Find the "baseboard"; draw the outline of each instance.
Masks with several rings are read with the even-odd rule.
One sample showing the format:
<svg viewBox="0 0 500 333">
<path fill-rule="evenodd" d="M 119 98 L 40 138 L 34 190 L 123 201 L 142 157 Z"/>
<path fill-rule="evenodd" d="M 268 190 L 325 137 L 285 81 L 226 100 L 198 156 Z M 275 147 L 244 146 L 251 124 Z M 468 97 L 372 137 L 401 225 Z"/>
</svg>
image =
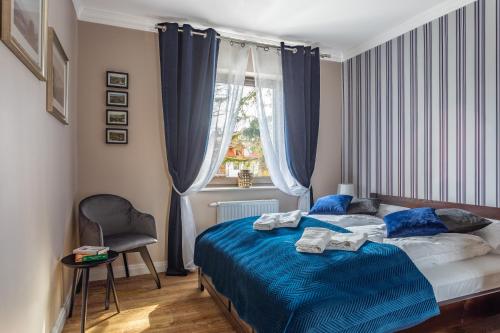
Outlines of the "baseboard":
<svg viewBox="0 0 500 333">
<path fill-rule="evenodd" d="M 53 327 L 52 328 L 51 333 L 61 333 L 63 330 L 69 310 L 71 294 L 71 291 L 68 291 L 64 302 L 59 312 L 59 314 Z"/>
<path fill-rule="evenodd" d="M 100 266 L 90 270 L 90 276 L 89 280 L 92 281 L 105 280 L 107 277 L 107 271 L 105 266 Z M 129 272 L 130 276 L 149 274 L 150 273 L 145 263 L 140 263 L 136 264 L 128 264 Z M 112 265 L 115 278 L 125 277 L 125 266 L 120 262 L 116 262 Z M 158 273 L 167 271 L 166 270 L 167 265 L 166 261 L 158 261 L 153 263 Z"/>
</svg>

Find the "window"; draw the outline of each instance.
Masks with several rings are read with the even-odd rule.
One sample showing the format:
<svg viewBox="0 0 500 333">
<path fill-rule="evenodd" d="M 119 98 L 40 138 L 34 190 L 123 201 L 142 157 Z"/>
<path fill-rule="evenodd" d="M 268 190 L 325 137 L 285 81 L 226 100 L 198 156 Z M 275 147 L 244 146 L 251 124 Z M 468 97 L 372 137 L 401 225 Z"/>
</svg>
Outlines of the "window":
<svg viewBox="0 0 500 333">
<path fill-rule="evenodd" d="M 250 170 L 254 178 L 253 183 L 257 185 L 272 184 L 265 162 L 260 136 L 259 124 L 257 116 L 256 99 L 256 92 L 253 77 L 247 76 L 245 80 L 245 86 L 243 90 L 242 97 L 239 102 L 236 122 L 231 141 L 225 157 L 215 176 L 209 185 L 236 185 L 239 171 L 245 169 Z M 215 104 L 217 108 L 218 98 L 222 101 L 227 97 L 224 96 L 225 90 L 216 88 L 215 95 Z"/>
</svg>

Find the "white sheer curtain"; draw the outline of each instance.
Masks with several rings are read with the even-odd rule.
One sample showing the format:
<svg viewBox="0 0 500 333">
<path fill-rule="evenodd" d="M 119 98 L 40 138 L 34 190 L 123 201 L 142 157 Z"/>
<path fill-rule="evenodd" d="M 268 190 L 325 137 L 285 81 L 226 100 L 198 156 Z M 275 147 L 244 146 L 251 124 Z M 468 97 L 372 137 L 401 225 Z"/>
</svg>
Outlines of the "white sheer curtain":
<svg viewBox="0 0 500 333">
<path fill-rule="evenodd" d="M 290 195 L 299 196 L 298 208 L 304 211 L 309 211 L 310 205 L 310 191 L 296 181 L 289 170 L 286 157 L 285 142 L 285 132 L 283 101 L 283 81 L 281 57 L 277 50 L 271 49 L 264 49 L 261 47 L 251 46 L 255 78 L 257 105 L 261 141 L 263 146 L 263 151 L 266 164 L 273 182 L 280 190 Z"/>
<path fill-rule="evenodd" d="M 212 121 L 205 158 L 198 175 L 192 186 L 185 192 L 181 194 L 182 243 L 183 259 L 185 269 L 192 270 L 196 267 L 193 261 L 195 240 L 197 233 L 192 208 L 190 202 L 189 195 L 197 192 L 204 188 L 211 180 L 222 163 L 231 140 L 236 119 L 237 111 L 244 87 L 245 75 L 248 60 L 249 48 L 231 44 L 230 42 L 222 40 L 220 44 L 219 51 Z"/>
</svg>

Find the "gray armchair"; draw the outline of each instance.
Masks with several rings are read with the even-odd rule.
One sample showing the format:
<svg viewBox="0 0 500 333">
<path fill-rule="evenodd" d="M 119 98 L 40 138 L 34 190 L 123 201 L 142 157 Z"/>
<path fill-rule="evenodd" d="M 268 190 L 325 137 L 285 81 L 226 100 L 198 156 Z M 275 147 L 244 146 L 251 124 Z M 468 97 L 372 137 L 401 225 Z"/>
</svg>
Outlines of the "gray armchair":
<svg viewBox="0 0 500 333">
<path fill-rule="evenodd" d="M 85 198 L 80 202 L 79 211 L 79 230 L 80 244 L 85 245 L 108 246 L 111 250 L 122 253 L 125 267 L 126 276 L 129 277 L 129 273 L 126 253 L 135 252 L 139 252 L 152 275 L 158 288 L 161 288 L 161 283 L 146 246 L 157 242 L 157 238 L 155 221 L 152 215 L 139 212 L 132 205 L 129 201 L 119 196 L 108 194 L 99 194 Z"/>
</svg>

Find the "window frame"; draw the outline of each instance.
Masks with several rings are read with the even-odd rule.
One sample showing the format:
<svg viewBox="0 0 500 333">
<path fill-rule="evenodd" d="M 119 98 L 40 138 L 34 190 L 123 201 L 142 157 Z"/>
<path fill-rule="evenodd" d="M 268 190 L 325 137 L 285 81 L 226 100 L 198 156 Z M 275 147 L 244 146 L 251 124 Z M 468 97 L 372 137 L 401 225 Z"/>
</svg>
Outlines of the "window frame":
<svg viewBox="0 0 500 333">
<path fill-rule="evenodd" d="M 214 176 L 207 186 L 208 188 L 213 187 L 238 187 L 238 177 Z M 252 183 L 252 187 L 265 186 L 270 186 L 268 185 L 274 186 L 270 176 L 259 176 L 257 177 L 253 177 Z M 255 77 L 253 73 L 246 72 L 245 77 L 244 86 L 255 87 Z"/>
</svg>

